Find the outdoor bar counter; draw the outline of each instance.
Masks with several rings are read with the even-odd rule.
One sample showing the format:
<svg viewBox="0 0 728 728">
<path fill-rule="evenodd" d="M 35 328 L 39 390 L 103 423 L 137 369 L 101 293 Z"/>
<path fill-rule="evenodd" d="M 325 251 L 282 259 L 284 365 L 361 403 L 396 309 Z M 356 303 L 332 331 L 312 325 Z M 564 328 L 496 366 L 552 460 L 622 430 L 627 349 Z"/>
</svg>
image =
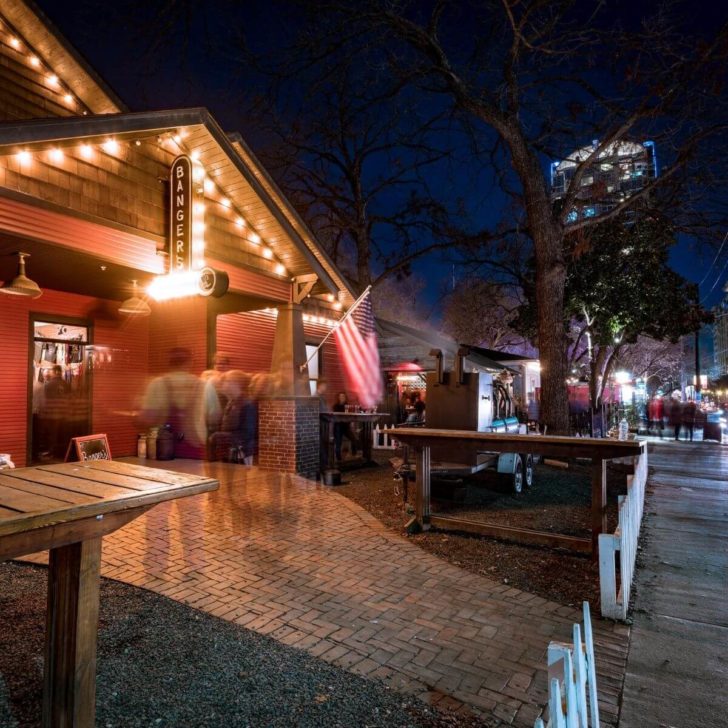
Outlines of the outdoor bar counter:
<svg viewBox="0 0 728 728">
<path fill-rule="evenodd" d="M 361 424 L 360 436 L 362 448 L 363 462 L 367 464 L 372 462 L 372 432 L 373 426 L 385 413 L 345 412 L 324 412 L 320 414 L 321 458 L 320 468 L 322 473 L 326 470 L 336 465 L 334 449 L 334 424 L 340 423 Z"/>
<path fill-rule="evenodd" d="M 49 549 L 48 602 L 46 624 L 42 721 L 43 727 L 93 727 L 95 710 L 96 654 L 102 538 L 133 520 L 160 502 L 214 490 L 219 487 L 218 481 L 210 478 L 107 460 L 84 461 L 0 471 L 0 561 Z"/>
</svg>

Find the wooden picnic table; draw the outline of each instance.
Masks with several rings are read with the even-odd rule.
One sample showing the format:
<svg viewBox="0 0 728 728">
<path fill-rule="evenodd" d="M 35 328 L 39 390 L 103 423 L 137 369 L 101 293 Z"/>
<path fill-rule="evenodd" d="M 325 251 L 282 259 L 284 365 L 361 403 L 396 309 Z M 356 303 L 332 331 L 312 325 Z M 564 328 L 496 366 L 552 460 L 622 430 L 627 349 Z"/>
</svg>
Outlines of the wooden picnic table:
<svg viewBox="0 0 728 728">
<path fill-rule="evenodd" d="M 320 459 L 321 457 L 320 468 L 321 473 L 337 464 L 335 459 L 334 446 L 334 425 L 340 423 L 360 424 L 361 428 L 361 441 L 363 461 L 367 464 L 372 462 L 372 431 L 374 423 L 388 413 L 340 412 L 321 412 L 320 417 L 320 434 L 321 438 Z"/>
<path fill-rule="evenodd" d="M 415 451 L 417 485 L 414 523 L 420 528 L 427 528 L 430 524 L 439 525 L 504 537 L 519 535 L 527 536 L 530 542 L 563 547 L 591 554 L 594 559 L 598 559 L 598 536 L 607 530 L 606 502 L 607 498 L 606 461 L 613 459 L 641 456 L 646 450 L 646 443 L 632 440 L 621 441 L 607 438 L 579 438 L 563 436 L 524 435 L 424 428 L 396 428 L 389 431 L 390 436 L 412 447 Z M 493 525 L 483 525 L 448 517 L 432 517 L 430 510 L 430 448 L 434 446 L 442 449 L 445 445 L 450 461 L 472 462 L 481 453 L 513 453 L 539 455 L 558 458 L 587 458 L 592 460 L 591 515 L 591 540 L 558 534 Z"/>
<path fill-rule="evenodd" d="M 218 481 L 208 477 L 173 472 L 110 460 L 55 464 L 0 471 L 0 561 L 49 549 L 48 602 L 46 629 L 42 721 L 43 727 L 93 727 L 95 714 L 96 650 L 102 537 L 118 529 L 161 502 L 218 489 Z"/>
</svg>

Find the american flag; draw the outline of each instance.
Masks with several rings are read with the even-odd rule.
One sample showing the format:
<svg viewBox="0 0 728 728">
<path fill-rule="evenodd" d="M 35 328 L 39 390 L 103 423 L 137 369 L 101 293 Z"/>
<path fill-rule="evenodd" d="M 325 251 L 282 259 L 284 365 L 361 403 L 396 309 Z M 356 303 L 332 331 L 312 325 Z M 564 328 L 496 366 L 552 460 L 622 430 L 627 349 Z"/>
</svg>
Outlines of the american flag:
<svg viewBox="0 0 728 728">
<path fill-rule="evenodd" d="M 371 300 L 368 291 L 357 307 L 336 330 L 336 337 L 342 356 L 349 390 L 357 393 L 360 406 L 367 408 L 373 407 L 381 401 L 383 394 L 383 388 Z"/>
</svg>

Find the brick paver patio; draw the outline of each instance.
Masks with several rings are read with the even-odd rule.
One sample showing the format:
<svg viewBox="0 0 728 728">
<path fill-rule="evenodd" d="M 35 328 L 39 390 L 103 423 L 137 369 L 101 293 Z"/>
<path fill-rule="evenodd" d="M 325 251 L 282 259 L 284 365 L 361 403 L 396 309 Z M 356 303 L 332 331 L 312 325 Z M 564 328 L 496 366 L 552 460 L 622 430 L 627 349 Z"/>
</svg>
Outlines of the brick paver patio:
<svg viewBox="0 0 728 728">
<path fill-rule="evenodd" d="M 222 481 L 220 491 L 161 505 L 104 540 L 102 573 L 106 576 L 143 587 L 277 639 L 351 671 L 384 681 L 397 690 L 417 693 L 428 702 L 458 711 L 482 713 L 519 726 L 531 726 L 547 701 L 546 650 L 549 640 L 569 640 L 572 622 L 579 620 L 581 612 L 468 572 L 432 556 L 386 528 L 363 509 L 334 491 L 300 477 L 225 464 L 176 461 L 163 465 L 190 472 L 208 472 Z M 595 637 L 603 724 L 616 726 L 628 639 L 628 627 L 596 620 Z"/>
</svg>

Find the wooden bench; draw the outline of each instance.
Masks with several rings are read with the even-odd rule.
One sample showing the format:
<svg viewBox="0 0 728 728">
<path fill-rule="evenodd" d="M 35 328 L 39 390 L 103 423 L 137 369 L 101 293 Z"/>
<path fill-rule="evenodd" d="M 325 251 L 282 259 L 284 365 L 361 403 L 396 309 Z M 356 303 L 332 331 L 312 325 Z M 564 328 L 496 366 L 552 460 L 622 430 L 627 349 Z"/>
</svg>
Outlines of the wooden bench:
<svg viewBox="0 0 728 728">
<path fill-rule="evenodd" d="M 0 561 L 49 549 L 48 606 L 46 625 L 42 723 L 44 727 L 93 727 L 95 711 L 96 654 L 102 537 L 118 529 L 161 502 L 217 489 L 220 483 L 212 478 L 168 471 L 109 460 L 97 460 L 0 471 Z"/>
</svg>

